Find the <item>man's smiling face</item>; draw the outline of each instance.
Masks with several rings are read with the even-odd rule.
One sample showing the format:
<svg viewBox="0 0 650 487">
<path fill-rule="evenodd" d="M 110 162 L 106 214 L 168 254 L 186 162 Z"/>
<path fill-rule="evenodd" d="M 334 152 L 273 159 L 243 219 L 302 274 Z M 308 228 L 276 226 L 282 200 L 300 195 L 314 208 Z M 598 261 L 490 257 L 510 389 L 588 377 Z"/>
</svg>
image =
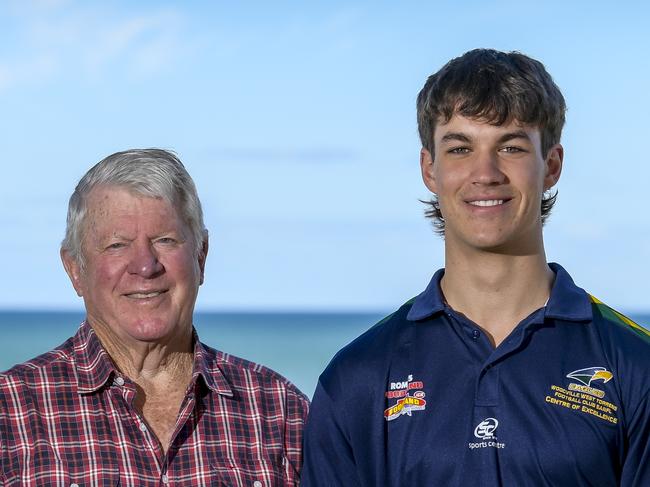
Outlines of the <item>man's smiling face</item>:
<svg viewBox="0 0 650 487">
<path fill-rule="evenodd" d="M 473 249 L 515 254 L 526 253 L 541 246 L 541 200 L 543 192 L 553 186 L 559 178 L 562 165 L 562 147 L 558 144 L 549 149 L 548 154 L 542 154 L 539 128 L 512 122 L 498 126 L 455 114 L 447 123 L 437 125 L 434 132 L 434 155 L 423 149 L 420 157 L 424 183 L 437 196 L 445 223 L 445 237 L 447 244 Z"/>
<path fill-rule="evenodd" d="M 126 345 L 139 342 L 165 343 L 191 333 L 192 315 L 199 286 L 202 282 L 207 242 L 204 242 L 204 251 L 198 253 L 189 228 L 172 205 L 163 199 L 138 196 L 121 187 L 100 187 L 92 190 L 88 197 L 83 244 L 84 268 L 68 257 L 63 257 L 66 268 L 79 295 L 83 296 L 90 325 Z"/>
</svg>

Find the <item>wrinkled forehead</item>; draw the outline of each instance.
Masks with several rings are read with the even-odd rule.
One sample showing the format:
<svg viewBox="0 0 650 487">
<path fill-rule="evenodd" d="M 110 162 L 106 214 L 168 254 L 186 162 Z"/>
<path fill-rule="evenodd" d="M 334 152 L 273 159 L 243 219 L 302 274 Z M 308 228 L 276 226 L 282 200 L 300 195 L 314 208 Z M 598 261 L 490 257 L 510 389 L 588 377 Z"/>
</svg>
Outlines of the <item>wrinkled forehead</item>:
<svg viewBox="0 0 650 487">
<path fill-rule="evenodd" d="M 83 234 L 85 238 L 90 231 L 112 232 L 114 228 L 123 227 L 130 223 L 146 223 L 150 225 L 155 221 L 157 225 L 166 224 L 177 225 L 181 218 L 174 204 L 162 197 L 146 195 L 127 187 L 117 186 L 99 186 L 91 190 L 87 195 L 85 212 L 83 224 Z"/>
<path fill-rule="evenodd" d="M 155 200 L 165 204 L 176 210 L 176 202 L 171 200 L 164 195 L 157 194 L 145 188 L 120 185 L 106 184 L 101 184 L 92 188 L 87 194 L 85 198 L 85 206 L 86 212 L 97 211 L 111 204 L 126 204 L 130 201 L 143 200 Z"/>
</svg>

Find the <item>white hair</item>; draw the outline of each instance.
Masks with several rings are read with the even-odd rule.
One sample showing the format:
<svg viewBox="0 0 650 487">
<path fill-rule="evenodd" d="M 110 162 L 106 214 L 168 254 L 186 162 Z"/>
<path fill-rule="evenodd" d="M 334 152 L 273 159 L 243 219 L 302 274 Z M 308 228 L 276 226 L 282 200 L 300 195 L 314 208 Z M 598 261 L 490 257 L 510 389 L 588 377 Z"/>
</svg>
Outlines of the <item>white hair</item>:
<svg viewBox="0 0 650 487">
<path fill-rule="evenodd" d="M 82 250 L 84 236 L 88 194 L 97 186 L 113 186 L 123 188 L 142 196 L 165 199 L 174 207 L 183 221 L 189 226 L 197 253 L 202 252 L 203 243 L 208 234 L 204 224 L 201 205 L 194 182 L 177 156 L 168 150 L 153 149 L 134 149 L 116 153 L 107 157 L 94 166 L 81 178 L 69 200 L 65 238 L 60 246 L 66 251 L 83 267 L 84 262 Z"/>
</svg>

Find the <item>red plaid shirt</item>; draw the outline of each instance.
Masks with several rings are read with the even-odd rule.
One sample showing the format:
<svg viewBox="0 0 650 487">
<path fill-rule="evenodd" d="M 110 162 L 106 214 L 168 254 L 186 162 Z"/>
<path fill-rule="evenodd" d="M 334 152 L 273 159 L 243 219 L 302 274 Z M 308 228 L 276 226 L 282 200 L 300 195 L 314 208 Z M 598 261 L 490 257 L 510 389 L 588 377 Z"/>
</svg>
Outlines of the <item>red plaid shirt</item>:
<svg viewBox="0 0 650 487">
<path fill-rule="evenodd" d="M 157 486 L 245 486 L 249 487 L 296 486 L 300 480 L 302 430 L 308 408 L 308 400 L 295 386 L 269 369 L 209 348 L 195 339 L 193 377 L 180 410 L 171 444 L 166 455 L 134 406 L 135 384 L 118 371 L 90 326 L 85 322 L 75 335 L 58 348 L 0 375 L 0 486 L 80 486 L 114 485 L 140 487 Z"/>
</svg>

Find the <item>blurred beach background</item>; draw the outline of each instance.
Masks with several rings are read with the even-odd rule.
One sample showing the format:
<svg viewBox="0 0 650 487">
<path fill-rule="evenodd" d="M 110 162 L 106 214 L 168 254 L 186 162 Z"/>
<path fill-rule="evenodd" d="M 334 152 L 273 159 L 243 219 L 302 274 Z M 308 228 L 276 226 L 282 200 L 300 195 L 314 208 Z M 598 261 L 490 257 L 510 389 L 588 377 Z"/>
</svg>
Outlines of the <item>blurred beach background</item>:
<svg viewBox="0 0 650 487">
<path fill-rule="evenodd" d="M 315 389 L 318 377 L 336 352 L 383 317 L 372 313 L 249 313 L 245 312 L 227 313 L 210 313 L 200 312 L 195 315 L 195 326 L 201 340 L 208 345 L 268 366 L 291 380 L 304 392 L 311 397 Z M 0 312 L 0 351 L 0 371 L 49 350 L 74 334 L 83 317 L 83 312 Z M 630 317 L 648 327 L 650 315 L 636 315 Z"/>
<path fill-rule="evenodd" d="M 205 281 L 199 295 L 195 323 L 203 342 L 274 368 L 312 395 L 318 375 L 335 351 L 425 287 L 434 271 L 443 265 L 443 243 L 424 218 L 421 200 L 430 197 L 420 180 L 415 98 L 426 78 L 451 58 L 477 46 L 521 51 L 543 61 L 568 100 L 567 123 L 564 132 L 565 161 L 557 204 L 545 230 L 547 258 L 562 264 L 581 287 L 647 327 L 650 323 L 650 217 L 646 208 L 650 158 L 645 143 L 650 137 L 650 63 L 648 59 L 650 5 L 643 2 L 406 1 L 250 2 L 196 1 L 84 2 L 76 0 L 41 0 L 0 2 L 0 89 L 2 146 L 0 196 L 0 252 L 4 277 L 0 282 L 0 370 L 52 348 L 74 333 L 83 317 L 82 306 L 58 261 L 68 199 L 83 172 L 108 154 L 133 147 L 160 147 L 176 151 L 197 183 L 211 239 Z"/>
</svg>

